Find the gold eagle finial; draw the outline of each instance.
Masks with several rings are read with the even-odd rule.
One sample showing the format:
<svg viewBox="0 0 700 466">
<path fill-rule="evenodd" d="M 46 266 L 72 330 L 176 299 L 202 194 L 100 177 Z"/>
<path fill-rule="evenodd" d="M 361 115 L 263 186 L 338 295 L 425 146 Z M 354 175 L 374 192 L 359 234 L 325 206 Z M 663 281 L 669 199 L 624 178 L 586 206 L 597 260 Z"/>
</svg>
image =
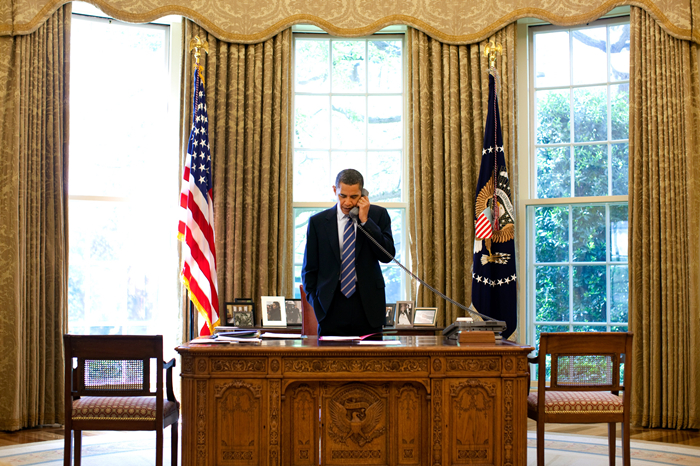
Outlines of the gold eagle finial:
<svg viewBox="0 0 700 466">
<path fill-rule="evenodd" d="M 484 57 L 489 57 L 489 67 L 491 68 L 495 67 L 496 55 L 498 53 L 503 54 L 503 49 L 501 44 L 497 43 L 493 40 L 490 40 L 488 45 L 485 46 L 483 53 Z"/>
</svg>

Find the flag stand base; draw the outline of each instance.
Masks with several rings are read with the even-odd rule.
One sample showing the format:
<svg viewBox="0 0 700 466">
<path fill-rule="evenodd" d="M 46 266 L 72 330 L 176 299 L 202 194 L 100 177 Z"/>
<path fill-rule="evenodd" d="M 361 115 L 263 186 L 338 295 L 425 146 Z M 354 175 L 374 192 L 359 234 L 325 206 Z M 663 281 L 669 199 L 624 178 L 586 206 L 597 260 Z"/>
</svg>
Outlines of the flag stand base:
<svg viewBox="0 0 700 466">
<path fill-rule="evenodd" d="M 469 343 L 490 344 L 495 345 L 495 334 L 490 331 L 461 331 L 459 335 L 459 343 Z"/>
</svg>

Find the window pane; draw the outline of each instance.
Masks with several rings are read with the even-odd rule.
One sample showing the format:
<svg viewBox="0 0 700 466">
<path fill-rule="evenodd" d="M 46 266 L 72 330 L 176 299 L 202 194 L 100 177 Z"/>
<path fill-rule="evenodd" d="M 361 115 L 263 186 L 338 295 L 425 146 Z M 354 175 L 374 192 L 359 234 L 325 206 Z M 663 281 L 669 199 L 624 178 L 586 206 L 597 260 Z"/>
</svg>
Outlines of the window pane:
<svg viewBox="0 0 700 466">
<path fill-rule="evenodd" d="M 606 266 L 575 266 L 573 269 L 573 322 L 606 322 Z"/>
<path fill-rule="evenodd" d="M 611 261 L 628 261 L 628 205 L 610 205 L 610 233 Z"/>
<path fill-rule="evenodd" d="M 607 56 L 606 27 L 597 27 L 593 28 L 580 29 L 573 31 L 573 68 L 574 84 L 586 84 L 602 82 L 606 82 L 607 70 Z"/>
<path fill-rule="evenodd" d="M 402 118 L 403 100 L 401 96 L 369 96 L 368 101 L 369 124 L 368 135 L 368 149 L 401 149 L 403 145 L 403 127 Z"/>
<path fill-rule="evenodd" d="M 629 135 L 629 83 L 610 86 L 611 114 L 611 140 L 628 139 Z"/>
<path fill-rule="evenodd" d="M 578 88 L 573 90 L 574 108 L 574 142 L 583 142 L 602 141 L 607 140 L 608 135 L 607 128 L 607 86 Z"/>
<path fill-rule="evenodd" d="M 404 259 L 403 254 L 403 247 L 402 240 L 406 234 L 403 230 L 405 209 L 387 209 L 391 219 L 391 226 L 396 252 L 395 258 L 404 265 L 403 262 Z"/>
<path fill-rule="evenodd" d="M 569 212 L 567 207 L 551 206 L 553 207 L 540 207 L 536 208 L 535 213 L 536 237 L 535 241 L 536 253 L 536 263 L 549 262 L 557 262 L 568 261 L 569 225 Z"/>
<path fill-rule="evenodd" d="M 630 41 L 630 25 L 628 24 L 609 26 L 610 46 L 610 80 L 614 81 L 629 80 L 629 63 Z"/>
<path fill-rule="evenodd" d="M 583 262 L 606 261 L 605 223 L 605 206 L 588 206 L 580 207 L 574 206 L 572 209 L 573 239 L 573 260 L 577 262 Z"/>
<path fill-rule="evenodd" d="M 368 160 L 367 176 L 365 178 L 365 182 L 368 188 L 371 186 L 370 198 L 372 202 L 396 202 L 401 201 L 401 175 L 403 172 L 403 155 L 401 151 L 382 151 L 380 152 L 368 152 L 367 156 Z"/>
<path fill-rule="evenodd" d="M 152 206 L 135 203 L 104 201 L 87 201 L 71 200 L 70 206 L 69 293 L 69 327 L 73 333 L 79 328 L 92 334 L 105 333 L 119 333 L 130 334 L 139 333 L 145 328 L 152 332 L 162 331 L 162 316 L 168 315 L 170 302 L 164 298 L 177 285 L 171 273 L 174 244 L 162 240 L 164 231 L 172 219 L 169 211 L 153 211 Z M 144 230 L 151 234 L 144 235 Z"/>
<path fill-rule="evenodd" d="M 306 236 L 309 218 L 324 209 L 316 208 L 295 208 L 294 211 L 295 224 L 294 247 L 294 262 L 297 264 L 302 264 L 306 242 Z"/>
<path fill-rule="evenodd" d="M 628 323 L 628 301 L 629 287 L 628 266 L 611 266 L 611 314 L 610 318 L 611 322 L 617 322 Z"/>
<path fill-rule="evenodd" d="M 554 144 L 570 142 L 570 94 L 568 90 L 558 90 L 554 91 L 536 91 L 535 96 L 536 118 L 536 144 Z"/>
<path fill-rule="evenodd" d="M 166 132 L 168 87 L 162 84 L 167 81 L 168 62 L 166 53 L 168 37 L 167 27 L 137 26 L 116 22 L 83 19 L 74 21 L 71 31 L 71 59 L 70 131 L 70 195 L 97 195 L 123 197 L 152 184 L 152 173 L 159 173 L 161 157 L 151 156 L 165 152 L 162 141 L 167 139 Z M 137 125 L 134 119 L 135 114 L 139 115 Z M 97 104 L 96 99 L 105 99 Z M 140 170 L 132 169 L 136 164 Z"/>
<path fill-rule="evenodd" d="M 538 148 L 536 153 L 537 175 L 537 197 L 542 199 L 547 198 L 570 197 L 571 193 L 571 176 L 570 153 L 571 149 L 568 147 L 556 147 L 554 148 Z"/>
<path fill-rule="evenodd" d="M 574 146 L 575 178 L 574 196 L 604 196 L 608 195 L 608 181 L 607 164 L 608 160 L 607 145 L 585 145 L 583 146 Z"/>
<path fill-rule="evenodd" d="M 332 148 L 337 149 L 364 149 L 366 142 L 365 132 L 366 128 L 365 120 L 366 104 L 365 96 L 334 96 L 331 98 L 332 110 Z"/>
<path fill-rule="evenodd" d="M 569 321 L 569 268 L 566 266 L 543 266 L 535 268 L 536 280 L 536 307 L 535 320 L 541 322 L 548 322 Z"/>
<path fill-rule="evenodd" d="M 297 39 L 295 49 L 295 60 L 304 64 L 304 66 L 295 66 L 295 92 L 321 93 L 327 93 L 329 90 L 329 40 L 311 40 Z"/>
<path fill-rule="evenodd" d="M 296 150 L 294 153 L 294 190 L 293 195 L 294 201 L 300 202 L 305 201 L 311 202 L 323 199 L 331 199 L 332 193 L 331 187 L 333 186 L 332 176 L 330 172 L 330 166 L 329 153 L 326 151 L 310 151 Z"/>
<path fill-rule="evenodd" d="M 329 149 L 329 144 L 330 129 L 329 122 L 329 98 L 326 96 L 319 96 L 297 95 L 295 101 L 296 112 L 295 113 L 295 147 L 302 148 Z"/>
<path fill-rule="evenodd" d="M 365 41 L 332 41 L 332 54 L 333 60 L 332 64 L 333 88 L 333 92 L 365 92 L 366 85 L 365 54 Z"/>
<path fill-rule="evenodd" d="M 369 66 L 369 92 L 374 93 L 398 93 L 402 92 L 403 75 L 402 56 L 402 41 L 398 40 L 372 40 L 368 42 Z"/>
<path fill-rule="evenodd" d="M 612 154 L 611 158 L 612 166 L 612 195 L 628 195 L 628 186 L 629 170 L 628 163 L 629 159 L 628 154 L 629 145 L 628 142 L 617 144 L 612 144 Z"/>
<path fill-rule="evenodd" d="M 367 174 L 366 167 L 366 157 L 364 151 L 333 151 L 331 154 L 331 174 L 335 183 L 335 176 L 342 170 L 350 168 L 355 169 L 362 173 L 365 180 L 366 188 L 369 190 L 374 188 L 369 186 L 365 175 Z M 331 189 L 330 195 L 332 196 L 333 194 Z M 337 198 L 331 199 L 335 202 Z"/>
<path fill-rule="evenodd" d="M 567 31 L 552 32 L 537 34 L 534 39 L 535 57 L 536 57 L 535 66 L 535 87 L 551 87 L 556 86 L 569 85 L 570 81 L 569 60 L 569 36 Z"/>
</svg>

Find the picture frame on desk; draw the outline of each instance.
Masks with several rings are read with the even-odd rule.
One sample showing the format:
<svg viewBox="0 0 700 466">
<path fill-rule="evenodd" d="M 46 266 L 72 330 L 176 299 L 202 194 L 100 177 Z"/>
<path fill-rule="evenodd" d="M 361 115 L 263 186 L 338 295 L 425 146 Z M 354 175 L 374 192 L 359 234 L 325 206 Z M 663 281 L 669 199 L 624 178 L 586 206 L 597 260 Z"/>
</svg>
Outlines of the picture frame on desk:
<svg viewBox="0 0 700 466">
<path fill-rule="evenodd" d="M 225 306 L 226 307 L 225 326 L 233 326 L 241 328 L 255 328 L 255 314 L 254 309 L 255 305 L 252 301 L 248 302 L 239 302 L 236 301 L 232 302 L 227 302 Z"/>
<path fill-rule="evenodd" d="M 299 299 L 295 298 L 296 299 L 285 299 L 285 303 L 286 323 L 288 327 L 302 327 L 302 302 L 300 298 Z"/>
<path fill-rule="evenodd" d="M 397 301 L 396 304 L 395 321 L 394 328 L 413 328 L 413 321 L 414 303 L 411 301 Z"/>
<path fill-rule="evenodd" d="M 437 307 L 424 307 L 420 308 L 416 308 L 414 313 L 413 326 L 416 327 L 436 327 L 437 311 Z"/>
<path fill-rule="evenodd" d="M 396 303 L 386 303 L 385 327 L 393 327 L 395 324 L 396 307 Z"/>
<path fill-rule="evenodd" d="M 261 305 L 262 327 L 276 327 L 278 328 L 287 326 L 286 313 L 285 298 L 281 296 L 261 296 Z"/>
</svg>

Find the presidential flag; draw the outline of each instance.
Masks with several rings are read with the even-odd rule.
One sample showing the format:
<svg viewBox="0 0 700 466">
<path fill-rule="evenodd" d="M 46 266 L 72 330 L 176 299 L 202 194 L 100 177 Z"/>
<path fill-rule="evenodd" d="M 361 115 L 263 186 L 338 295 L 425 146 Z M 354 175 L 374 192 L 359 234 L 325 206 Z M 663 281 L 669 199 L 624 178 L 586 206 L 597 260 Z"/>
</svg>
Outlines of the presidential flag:
<svg viewBox="0 0 700 466">
<path fill-rule="evenodd" d="M 514 240 L 514 211 L 511 199 L 510 184 L 505 160 L 500 119 L 494 76 L 489 74 L 489 104 L 475 204 L 475 233 L 472 282 L 472 304 L 476 311 L 507 323 L 507 330 L 501 335 L 507 339 L 515 330 L 517 325 L 516 306 L 516 270 Z"/>
<path fill-rule="evenodd" d="M 189 139 L 180 198 L 181 212 L 182 216 L 178 228 L 178 237 L 183 243 L 183 261 L 181 275 L 183 281 L 189 292 L 190 299 L 198 311 L 203 321 L 200 330 L 200 336 L 213 334 L 215 326 L 219 325 L 217 279 L 216 264 L 211 162 L 208 132 L 208 122 L 205 89 L 200 67 L 196 66 L 194 75 L 193 121 Z"/>
</svg>

